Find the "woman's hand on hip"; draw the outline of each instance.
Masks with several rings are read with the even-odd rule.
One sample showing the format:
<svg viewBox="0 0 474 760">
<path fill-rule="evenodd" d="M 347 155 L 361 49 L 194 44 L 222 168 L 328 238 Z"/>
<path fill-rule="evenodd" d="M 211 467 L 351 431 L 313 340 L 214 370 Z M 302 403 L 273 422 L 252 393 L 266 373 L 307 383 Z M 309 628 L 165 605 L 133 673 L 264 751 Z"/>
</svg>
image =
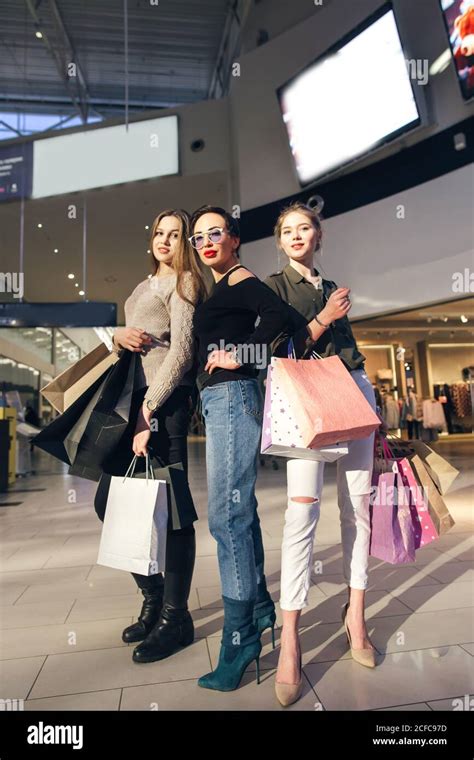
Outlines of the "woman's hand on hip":
<svg viewBox="0 0 474 760">
<path fill-rule="evenodd" d="M 212 374 L 213 370 L 219 368 L 231 370 L 237 369 L 242 365 L 235 361 L 234 353 L 223 350 L 214 350 L 208 356 L 208 360 L 205 366 L 204 370 L 211 374 Z"/>
<path fill-rule="evenodd" d="M 118 327 L 113 335 L 115 344 L 134 352 L 142 352 L 145 346 L 152 344 L 152 339 L 144 329 L 132 327 Z"/>
</svg>

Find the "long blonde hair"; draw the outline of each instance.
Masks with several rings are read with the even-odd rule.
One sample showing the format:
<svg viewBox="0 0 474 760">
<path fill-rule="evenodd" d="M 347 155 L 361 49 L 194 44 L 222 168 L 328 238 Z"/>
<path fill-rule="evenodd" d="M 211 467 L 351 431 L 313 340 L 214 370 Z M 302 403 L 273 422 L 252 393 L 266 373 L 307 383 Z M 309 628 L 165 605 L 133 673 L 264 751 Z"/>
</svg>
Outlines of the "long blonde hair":
<svg viewBox="0 0 474 760">
<path fill-rule="evenodd" d="M 190 235 L 190 218 L 188 213 L 182 209 L 167 209 L 159 213 L 152 225 L 150 235 L 150 249 L 152 253 L 152 260 L 151 264 L 152 274 L 155 275 L 159 268 L 159 263 L 153 254 L 153 241 L 157 230 L 161 221 L 164 217 L 171 216 L 175 218 L 179 221 L 180 231 L 180 235 L 176 252 L 173 257 L 171 264 L 177 276 L 177 282 L 176 289 L 179 296 L 184 300 L 193 305 L 203 300 L 206 293 L 206 289 L 202 273 L 198 262 L 192 251 L 188 238 Z M 185 295 L 183 288 L 183 280 L 182 276 L 184 272 L 190 272 L 192 278 L 193 290 L 193 295 L 192 300 Z"/>
</svg>

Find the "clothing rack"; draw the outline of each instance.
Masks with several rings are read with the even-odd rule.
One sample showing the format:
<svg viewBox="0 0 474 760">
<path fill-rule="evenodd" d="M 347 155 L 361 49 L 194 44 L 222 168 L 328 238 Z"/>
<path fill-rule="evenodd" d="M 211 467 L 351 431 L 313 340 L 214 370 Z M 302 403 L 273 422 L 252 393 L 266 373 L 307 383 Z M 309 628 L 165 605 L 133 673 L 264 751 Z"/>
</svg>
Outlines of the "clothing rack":
<svg viewBox="0 0 474 760">
<path fill-rule="evenodd" d="M 466 380 L 459 380 L 451 383 L 437 381 L 433 385 L 434 395 L 439 398 L 446 397 L 446 401 L 442 401 L 450 433 L 463 432 L 468 432 L 473 430 L 474 422 L 473 412 L 474 406 L 474 379 L 470 371 L 470 379 Z"/>
</svg>

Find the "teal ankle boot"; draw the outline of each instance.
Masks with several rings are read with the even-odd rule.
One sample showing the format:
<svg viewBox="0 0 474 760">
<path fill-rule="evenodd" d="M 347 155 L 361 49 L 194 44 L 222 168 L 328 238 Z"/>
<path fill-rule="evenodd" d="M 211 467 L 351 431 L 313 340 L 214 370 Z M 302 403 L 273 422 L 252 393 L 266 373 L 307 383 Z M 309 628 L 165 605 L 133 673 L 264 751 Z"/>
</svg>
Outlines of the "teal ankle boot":
<svg viewBox="0 0 474 760">
<path fill-rule="evenodd" d="M 265 578 L 258 584 L 257 591 L 257 600 L 254 607 L 253 618 L 255 625 L 261 635 L 267 628 L 271 628 L 272 640 L 272 648 L 275 649 L 275 634 L 276 614 L 275 605 L 267 589 Z"/>
<path fill-rule="evenodd" d="M 274 603 L 271 601 L 272 609 L 267 603 L 260 610 L 257 605 L 254 611 L 254 621 L 258 631 L 261 635 L 267 628 L 271 628 L 272 644 L 272 649 L 275 649 L 275 635 L 276 613 Z"/>
<path fill-rule="evenodd" d="M 260 640 L 260 635 L 253 621 L 254 601 L 233 600 L 223 596 L 224 606 L 224 626 L 218 665 L 216 669 L 200 678 L 198 682 L 199 687 L 222 691 L 232 691 L 238 688 L 245 671 L 252 661 L 256 659 L 257 683 L 260 683 L 259 659 L 262 648 Z"/>
<path fill-rule="evenodd" d="M 201 677 L 198 681 L 199 687 L 222 691 L 232 691 L 238 688 L 245 671 L 252 661 L 256 659 L 257 680 L 257 684 L 260 684 L 260 679 L 259 658 L 262 646 L 259 640 L 254 643 L 238 647 L 221 645 L 218 666 L 213 672 Z"/>
</svg>

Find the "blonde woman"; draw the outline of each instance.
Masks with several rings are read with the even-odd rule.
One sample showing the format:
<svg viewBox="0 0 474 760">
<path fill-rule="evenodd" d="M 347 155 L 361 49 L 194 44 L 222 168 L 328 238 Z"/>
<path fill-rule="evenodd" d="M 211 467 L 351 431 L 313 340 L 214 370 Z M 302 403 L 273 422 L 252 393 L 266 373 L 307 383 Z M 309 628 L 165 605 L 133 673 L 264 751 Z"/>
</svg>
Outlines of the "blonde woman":
<svg viewBox="0 0 474 760">
<path fill-rule="evenodd" d="M 301 203 L 294 203 L 282 211 L 275 226 L 276 243 L 289 259 L 282 271 L 267 277 L 266 284 L 293 308 L 295 316 L 293 341 L 296 357 L 310 360 L 313 349 L 322 357 L 338 355 L 348 371 L 348 383 L 354 380 L 375 411 L 375 400 L 373 388 L 364 370 L 364 357 L 358 350 L 347 316 L 351 307 L 350 290 L 323 278 L 314 267 L 314 255 L 321 248 L 322 233 L 320 219 L 312 208 Z M 285 706 L 297 701 L 302 691 L 301 656 L 298 627 L 301 610 L 306 607 L 311 575 L 314 534 L 319 517 L 324 475 L 324 463 L 298 459 L 287 462 L 288 505 L 286 510 L 282 549 L 281 592 L 280 605 L 283 617 L 280 654 L 275 686 L 278 699 Z M 370 530 L 369 503 L 373 455 L 373 436 L 349 442 L 349 453 L 337 461 L 337 489 L 340 514 L 344 577 L 348 587 L 348 602 L 344 607 L 342 614 L 348 640 L 353 658 L 362 665 L 375 667 L 375 650 L 369 639 L 364 618 L 364 601 L 368 578 L 367 574 Z M 276 355 L 288 356 L 287 340 L 273 346 Z"/>
<path fill-rule="evenodd" d="M 126 472 L 134 455 L 144 457 L 148 450 L 165 465 L 181 462 L 187 472 L 187 436 L 190 394 L 195 380 L 194 345 L 192 323 L 195 307 L 205 293 L 201 273 L 189 248 L 189 216 L 184 210 L 172 209 L 161 212 L 156 218 L 151 228 L 152 273 L 135 288 L 125 303 L 126 326 L 115 331 L 114 343 L 118 352 L 126 350 L 137 353 L 137 373 L 129 423 L 118 446 L 104 466 L 104 472 L 120 476 Z M 171 519 L 168 529 L 165 576 L 132 574 L 144 597 L 144 601 L 137 622 L 123 630 L 122 639 L 127 643 L 142 641 L 133 651 L 134 662 L 152 662 L 167 657 L 182 646 L 190 644 L 194 637 L 193 621 L 187 607 L 195 559 L 195 533 L 193 522 L 198 515 L 183 512 L 179 517 L 179 527 L 174 526 Z M 95 500 L 96 513 L 103 521 L 110 479 L 105 477 L 101 479 Z"/>
</svg>

